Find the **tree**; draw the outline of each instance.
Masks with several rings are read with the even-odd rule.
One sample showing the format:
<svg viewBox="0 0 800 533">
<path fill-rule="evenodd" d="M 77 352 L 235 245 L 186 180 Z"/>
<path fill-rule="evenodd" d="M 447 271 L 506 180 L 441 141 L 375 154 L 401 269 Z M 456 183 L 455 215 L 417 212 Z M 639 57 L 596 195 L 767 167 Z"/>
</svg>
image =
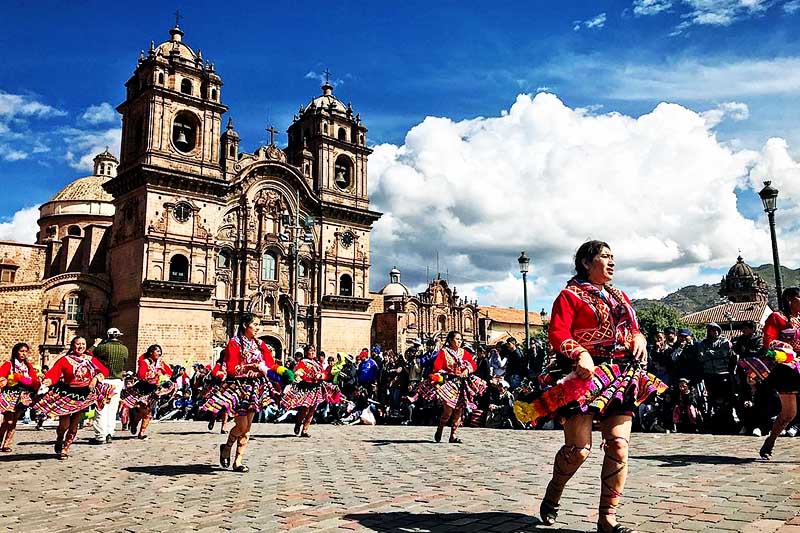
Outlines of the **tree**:
<svg viewBox="0 0 800 533">
<path fill-rule="evenodd" d="M 681 313 L 671 306 L 657 302 L 645 308 L 637 311 L 637 316 L 641 330 L 649 339 L 653 339 L 656 333 L 660 331 L 663 332 L 665 328 L 671 326 L 677 329 L 682 328 L 688 328 L 692 331 L 696 338 L 703 339 L 705 333 L 704 328 L 697 328 L 696 326 L 685 323 L 682 319 Z"/>
</svg>

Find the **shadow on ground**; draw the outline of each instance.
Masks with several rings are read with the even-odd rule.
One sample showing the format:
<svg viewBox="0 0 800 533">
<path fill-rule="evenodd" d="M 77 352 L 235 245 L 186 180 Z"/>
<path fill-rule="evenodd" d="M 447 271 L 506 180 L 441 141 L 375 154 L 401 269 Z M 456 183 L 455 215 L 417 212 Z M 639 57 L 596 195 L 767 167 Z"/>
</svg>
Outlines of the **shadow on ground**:
<svg viewBox="0 0 800 533">
<path fill-rule="evenodd" d="M 401 444 L 431 444 L 435 441 L 428 439 L 377 439 L 375 440 L 367 440 L 363 442 L 365 442 L 374 444 L 376 446 L 381 446 Z"/>
<path fill-rule="evenodd" d="M 436 513 L 418 514 L 402 512 L 382 512 L 346 515 L 342 518 L 356 521 L 362 526 L 378 532 L 401 532 L 412 531 L 416 533 L 432 533 L 457 531 L 460 527 L 469 532 L 495 531 L 523 532 L 544 531 L 568 533 L 583 533 L 579 530 L 544 526 L 539 519 L 528 515 L 517 513 L 488 512 L 478 513 Z"/>
<path fill-rule="evenodd" d="M 698 464 L 711 465 L 732 465 L 747 464 L 755 462 L 756 458 L 744 458 L 721 455 L 708 455 L 674 454 L 672 455 L 647 455 L 631 456 L 631 459 L 636 459 L 652 461 L 660 461 L 664 464 L 657 465 L 661 467 L 684 467 L 693 466 Z"/>
<path fill-rule="evenodd" d="M 207 464 L 187 464 L 185 465 L 154 465 L 132 466 L 124 468 L 123 470 L 134 473 L 143 473 L 155 476 L 170 476 L 193 475 L 216 475 L 220 468 Z"/>
<path fill-rule="evenodd" d="M 13 454 L 0 456 L 0 462 L 9 462 L 30 461 L 53 460 L 57 459 L 56 455 L 52 452 L 50 453 Z"/>
</svg>

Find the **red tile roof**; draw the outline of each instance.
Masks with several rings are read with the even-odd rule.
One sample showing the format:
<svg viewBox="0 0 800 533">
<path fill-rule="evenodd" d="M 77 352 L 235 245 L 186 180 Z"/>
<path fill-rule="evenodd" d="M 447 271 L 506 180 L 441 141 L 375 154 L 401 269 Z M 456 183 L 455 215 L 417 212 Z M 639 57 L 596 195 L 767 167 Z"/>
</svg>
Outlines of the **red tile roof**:
<svg viewBox="0 0 800 533">
<path fill-rule="evenodd" d="M 503 308 L 492 306 L 479 306 L 479 317 L 487 317 L 496 322 L 512 324 L 524 324 L 524 310 L 513 308 Z M 543 321 L 539 312 L 528 312 L 530 326 L 543 326 Z"/>
<path fill-rule="evenodd" d="M 761 302 L 742 302 L 736 303 L 730 302 L 722 304 L 684 316 L 683 320 L 690 324 L 707 324 L 711 322 L 716 322 L 721 325 L 724 323 L 733 323 L 751 320 L 761 325 L 766 317 L 771 311 L 766 301 Z"/>
</svg>

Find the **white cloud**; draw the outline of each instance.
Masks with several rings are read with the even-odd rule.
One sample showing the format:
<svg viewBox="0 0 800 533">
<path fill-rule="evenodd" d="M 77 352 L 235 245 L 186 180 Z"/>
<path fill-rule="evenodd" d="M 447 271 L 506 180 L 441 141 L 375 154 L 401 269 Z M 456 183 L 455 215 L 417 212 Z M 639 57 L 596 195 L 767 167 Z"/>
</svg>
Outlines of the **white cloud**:
<svg viewBox="0 0 800 533">
<path fill-rule="evenodd" d="M 37 206 L 29 206 L 18 211 L 11 216 L 0 221 L 0 240 L 8 240 L 26 243 L 34 242 L 36 234 L 39 230 L 38 226 L 39 210 Z"/>
<path fill-rule="evenodd" d="M 104 102 L 100 104 L 88 107 L 81 117 L 85 121 L 91 124 L 98 124 L 116 122 L 118 119 L 117 115 L 113 107 L 108 102 Z"/>
<path fill-rule="evenodd" d="M 800 0 L 790 0 L 783 5 L 783 11 L 789 14 L 793 14 L 800 10 Z"/>
<path fill-rule="evenodd" d="M 701 113 L 701 115 L 706 121 L 707 127 L 713 128 L 726 118 L 736 121 L 741 121 L 749 118 L 749 109 L 746 104 L 738 102 L 726 102 L 719 105 L 714 109 Z"/>
<path fill-rule="evenodd" d="M 121 140 L 121 128 L 113 128 L 95 131 L 72 128 L 63 128 L 62 133 L 68 148 L 64 158 L 73 169 L 91 171 L 93 167 L 93 160 L 96 155 L 102 152 L 108 147 L 111 152 L 117 155 Z"/>
<path fill-rule="evenodd" d="M 583 28 L 590 29 L 600 29 L 604 27 L 607 17 L 605 12 L 599 14 L 592 18 L 583 21 L 577 20 L 573 22 L 573 31 L 579 31 Z"/>
<path fill-rule="evenodd" d="M 313 79 L 317 80 L 321 83 L 326 82 L 326 76 L 325 72 L 316 72 L 312 70 L 306 73 L 304 77 L 306 79 Z M 343 78 L 329 78 L 329 82 L 335 87 L 345 84 L 344 77 L 349 79 L 353 77 L 352 74 L 346 73 Z"/>
<path fill-rule="evenodd" d="M 3 144 L 0 144 L 0 158 L 6 161 L 12 162 L 26 159 L 29 156 L 26 152 L 13 148 Z"/>
<path fill-rule="evenodd" d="M 633 4 L 633 10 L 634 14 L 642 16 L 647 15 L 654 15 L 670 9 L 672 6 L 672 0 L 635 0 Z"/>
<path fill-rule="evenodd" d="M 800 166 L 789 156 L 787 144 L 772 139 L 761 152 L 732 149 L 718 142 L 707 116 L 675 104 L 662 103 L 643 116 L 633 117 L 614 112 L 598 115 L 565 106 L 555 95 L 542 93 L 535 96 L 519 95 L 511 108 L 495 117 L 458 121 L 430 116 L 409 131 L 402 146 L 377 145 L 370 159 L 370 193 L 376 209 L 387 213 L 373 227 L 373 278 L 379 287 L 391 266 L 430 264 L 438 252 L 443 273 L 447 269 L 462 293 L 476 294 L 484 304 L 517 305 L 522 283 L 508 276 L 517 270 L 516 258 L 523 249 L 532 257 L 531 288 L 546 301 L 572 274 L 571 257 L 578 245 L 591 237 L 610 241 L 617 255 L 619 284 L 633 295 L 662 295 L 686 284 L 718 280 L 706 270 L 729 267 L 740 249 L 753 264 L 770 260 L 770 242 L 765 220 L 751 221 L 738 212 L 736 191 L 742 187 L 761 188 L 760 176 L 771 175 L 783 184 L 781 235 L 794 235 L 791 225 L 800 215 Z M 731 101 L 718 107 L 723 115 L 737 120 L 748 117 L 747 106 Z M 782 252 L 796 258 L 800 252 L 800 239 L 783 239 Z M 411 286 L 423 281 L 418 268 L 405 277 Z"/>
<path fill-rule="evenodd" d="M 16 117 L 48 117 L 63 116 L 67 114 L 66 112 L 40 102 L 32 97 L 24 95 L 12 94 L 0 90 L 0 119 L 5 120 Z"/>
<path fill-rule="evenodd" d="M 774 0 L 633 0 L 633 13 L 638 16 L 650 16 L 659 14 L 666 11 L 676 11 L 683 20 L 673 31 L 672 35 L 680 34 L 686 29 L 692 26 L 728 26 L 736 22 L 750 17 L 763 15 L 771 6 L 778 2 Z M 791 12 L 792 7 L 784 8 L 787 12 Z M 791 0 L 787 4 L 792 4 L 797 0 Z"/>
</svg>

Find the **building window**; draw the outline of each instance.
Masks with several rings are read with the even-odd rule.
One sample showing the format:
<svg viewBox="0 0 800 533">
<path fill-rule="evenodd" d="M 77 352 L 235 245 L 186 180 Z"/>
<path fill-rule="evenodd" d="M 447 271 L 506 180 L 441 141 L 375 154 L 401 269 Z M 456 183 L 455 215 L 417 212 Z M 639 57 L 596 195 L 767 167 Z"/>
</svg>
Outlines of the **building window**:
<svg viewBox="0 0 800 533">
<path fill-rule="evenodd" d="M 308 276 L 308 264 L 304 261 L 300 261 L 299 265 L 298 266 L 298 277 L 301 278 L 307 278 Z"/>
<path fill-rule="evenodd" d="M 351 276 L 348 274 L 343 274 L 340 278 L 340 283 L 339 296 L 353 297 L 353 284 Z"/>
<path fill-rule="evenodd" d="M 47 234 L 48 238 L 56 238 L 57 236 L 58 230 L 57 226 L 49 226 L 47 229 Z"/>
<path fill-rule="evenodd" d="M 217 100 L 217 91 L 216 89 L 212 89 L 211 92 L 211 99 L 215 101 Z"/>
<path fill-rule="evenodd" d="M 347 132 L 345 128 L 339 128 L 338 131 L 337 136 L 339 140 L 344 141 L 348 141 L 348 139 Z"/>
<path fill-rule="evenodd" d="M 15 274 L 16 270 L 14 268 L 4 267 L 0 269 L 0 283 L 14 283 L 15 279 Z"/>
<path fill-rule="evenodd" d="M 189 264 L 188 259 L 184 256 L 179 254 L 172 257 L 170 261 L 169 280 L 177 282 L 187 282 L 188 278 Z"/>
<path fill-rule="evenodd" d="M 193 92 L 192 82 L 188 79 L 184 79 L 181 81 L 180 92 L 191 95 Z"/>
<path fill-rule="evenodd" d="M 68 321 L 77 322 L 81 322 L 83 319 L 83 299 L 81 295 L 77 293 L 72 293 L 66 297 L 66 317 Z"/>
<path fill-rule="evenodd" d="M 71 225 L 68 229 L 68 235 L 73 236 L 81 236 L 81 229 L 79 226 L 75 225 Z"/>
<path fill-rule="evenodd" d="M 186 111 L 181 111 L 176 116 L 173 124 L 172 139 L 174 145 L 180 152 L 187 153 L 191 151 L 196 147 L 199 129 L 199 121 L 195 115 Z"/>
<path fill-rule="evenodd" d="M 327 123 L 323 123 L 323 133 L 326 134 L 328 133 L 328 127 Z"/>
<path fill-rule="evenodd" d="M 158 83 L 161 85 L 165 84 L 164 83 L 164 75 L 163 73 L 159 73 L 158 78 Z"/>
<path fill-rule="evenodd" d="M 352 184 L 352 161 L 346 155 L 342 154 L 335 160 L 335 185 L 342 190 L 346 190 L 350 188 Z"/>
<path fill-rule="evenodd" d="M 218 253 L 217 264 L 217 268 L 222 269 L 227 269 L 231 267 L 231 252 L 227 249 L 223 249 Z"/>
<path fill-rule="evenodd" d="M 178 222 L 183 223 L 187 222 L 191 218 L 192 212 L 192 206 L 185 202 L 181 202 L 176 205 L 173 213 L 175 218 Z"/>
<path fill-rule="evenodd" d="M 230 158 L 234 158 L 235 156 L 235 146 L 233 145 L 232 144 L 229 148 L 229 156 Z"/>
<path fill-rule="evenodd" d="M 262 268 L 262 280 L 276 280 L 276 272 L 277 258 L 274 252 L 268 251 L 263 255 Z"/>
</svg>

